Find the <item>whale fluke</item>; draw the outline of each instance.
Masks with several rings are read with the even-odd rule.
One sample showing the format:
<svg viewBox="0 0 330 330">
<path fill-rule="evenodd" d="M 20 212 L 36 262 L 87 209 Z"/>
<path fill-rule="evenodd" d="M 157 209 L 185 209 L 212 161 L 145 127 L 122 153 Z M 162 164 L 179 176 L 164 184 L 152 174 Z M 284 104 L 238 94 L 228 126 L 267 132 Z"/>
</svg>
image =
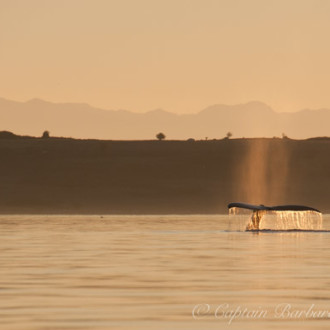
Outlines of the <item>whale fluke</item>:
<svg viewBox="0 0 330 330">
<path fill-rule="evenodd" d="M 314 208 L 308 206 L 296 205 L 284 205 L 274 206 L 256 205 L 244 203 L 233 203 L 229 203 L 228 207 L 230 214 L 236 214 L 237 211 L 236 208 L 241 209 L 247 209 L 253 211 L 251 216 L 250 221 L 247 225 L 246 230 L 260 230 L 260 224 L 264 215 L 268 213 L 275 213 L 281 217 L 285 216 L 288 219 L 293 213 L 293 217 L 297 219 L 303 217 L 308 218 L 308 214 L 311 212 L 314 213 L 319 214 L 321 221 L 322 219 L 322 215 L 320 211 Z M 288 211 L 294 211 L 292 212 L 286 212 Z"/>
<path fill-rule="evenodd" d="M 262 211 L 260 210 L 269 211 L 314 211 L 320 213 L 322 213 L 320 211 L 314 208 L 308 206 L 296 205 L 284 205 L 274 206 L 256 205 L 245 203 L 233 202 L 235 203 L 229 203 L 228 205 L 228 209 L 235 207 L 247 209 L 255 211 Z"/>
</svg>

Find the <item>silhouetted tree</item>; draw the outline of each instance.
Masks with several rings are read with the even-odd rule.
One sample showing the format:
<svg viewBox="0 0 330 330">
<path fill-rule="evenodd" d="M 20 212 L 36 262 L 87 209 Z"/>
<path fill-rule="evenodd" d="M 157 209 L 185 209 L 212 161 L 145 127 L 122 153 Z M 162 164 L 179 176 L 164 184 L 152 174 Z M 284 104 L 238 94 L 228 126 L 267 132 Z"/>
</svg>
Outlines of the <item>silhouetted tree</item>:
<svg viewBox="0 0 330 330">
<path fill-rule="evenodd" d="M 44 139 L 49 138 L 49 130 L 48 132 L 47 130 L 43 132 L 42 137 Z"/>
<path fill-rule="evenodd" d="M 226 137 L 228 139 L 230 139 L 231 138 L 233 134 L 231 132 L 227 132 Z"/>
<path fill-rule="evenodd" d="M 166 136 L 161 132 L 157 134 L 156 137 L 156 138 L 160 141 L 166 138 Z"/>
</svg>

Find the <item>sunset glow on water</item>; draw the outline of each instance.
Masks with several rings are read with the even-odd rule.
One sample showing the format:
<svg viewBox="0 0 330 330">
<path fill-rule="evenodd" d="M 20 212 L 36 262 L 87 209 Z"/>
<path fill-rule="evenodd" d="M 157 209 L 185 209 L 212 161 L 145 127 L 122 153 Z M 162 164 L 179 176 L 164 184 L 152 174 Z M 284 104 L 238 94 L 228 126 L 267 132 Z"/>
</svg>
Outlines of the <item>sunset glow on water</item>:
<svg viewBox="0 0 330 330">
<path fill-rule="evenodd" d="M 329 309 L 329 293 L 327 289 L 330 271 L 328 246 L 330 242 L 330 216 L 324 215 L 323 232 L 241 232 L 233 223 L 240 220 L 226 215 L 202 216 L 30 216 L 0 216 L 1 267 L 0 284 L 2 298 L 0 304 L 0 326 L 4 329 L 107 329 L 220 329 L 229 327 L 233 329 L 277 329 L 281 327 L 288 329 L 327 329 L 328 319 L 310 313 Z M 241 311 L 241 315 L 230 319 L 234 310 Z M 267 313 L 263 316 L 257 317 L 262 311 Z M 300 312 L 300 317 L 292 315 Z"/>
</svg>

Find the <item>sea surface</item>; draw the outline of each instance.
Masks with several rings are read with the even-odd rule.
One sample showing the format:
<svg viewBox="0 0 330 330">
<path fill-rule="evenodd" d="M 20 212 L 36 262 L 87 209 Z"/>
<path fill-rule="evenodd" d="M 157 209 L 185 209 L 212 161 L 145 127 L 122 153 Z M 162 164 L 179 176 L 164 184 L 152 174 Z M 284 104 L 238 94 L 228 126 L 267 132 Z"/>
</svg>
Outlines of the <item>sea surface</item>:
<svg viewBox="0 0 330 330">
<path fill-rule="evenodd" d="M 223 215 L 118 216 L 98 215 L 88 216 L 0 215 L 0 329 L 34 329 L 202 329 L 330 329 L 330 215 L 323 216 L 323 230 L 295 231 L 276 230 L 255 232 L 246 232 L 234 217 Z"/>
</svg>

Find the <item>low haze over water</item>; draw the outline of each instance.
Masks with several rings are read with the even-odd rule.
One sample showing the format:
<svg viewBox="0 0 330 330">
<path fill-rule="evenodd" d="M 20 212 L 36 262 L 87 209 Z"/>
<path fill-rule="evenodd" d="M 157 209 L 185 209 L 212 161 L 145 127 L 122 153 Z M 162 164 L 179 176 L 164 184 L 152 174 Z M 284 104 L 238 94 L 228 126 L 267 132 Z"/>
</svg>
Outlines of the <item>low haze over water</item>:
<svg viewBox="0 0 330 330">
<path fill-rule="evenodd" d="M 239 231 L 239 226 L 235 227 L 235 218 L 225 215 L 159 216 L 15 216 L 0 215 L 1 274 L 0 279 L 1 300 L 0 305 L 0 325 L 3 329 L 209 329 L 329 329 L 329 316 L 321 312 L 330 309 L 329 274 L 330 215 L 324 215 L 323 231 L 292 232 L 278 231 L 256 233 Z M 237 310 L 235 318 L 229 312 Z M 245 310 L 245 314 L 237 315 Z"/>
</svg>

